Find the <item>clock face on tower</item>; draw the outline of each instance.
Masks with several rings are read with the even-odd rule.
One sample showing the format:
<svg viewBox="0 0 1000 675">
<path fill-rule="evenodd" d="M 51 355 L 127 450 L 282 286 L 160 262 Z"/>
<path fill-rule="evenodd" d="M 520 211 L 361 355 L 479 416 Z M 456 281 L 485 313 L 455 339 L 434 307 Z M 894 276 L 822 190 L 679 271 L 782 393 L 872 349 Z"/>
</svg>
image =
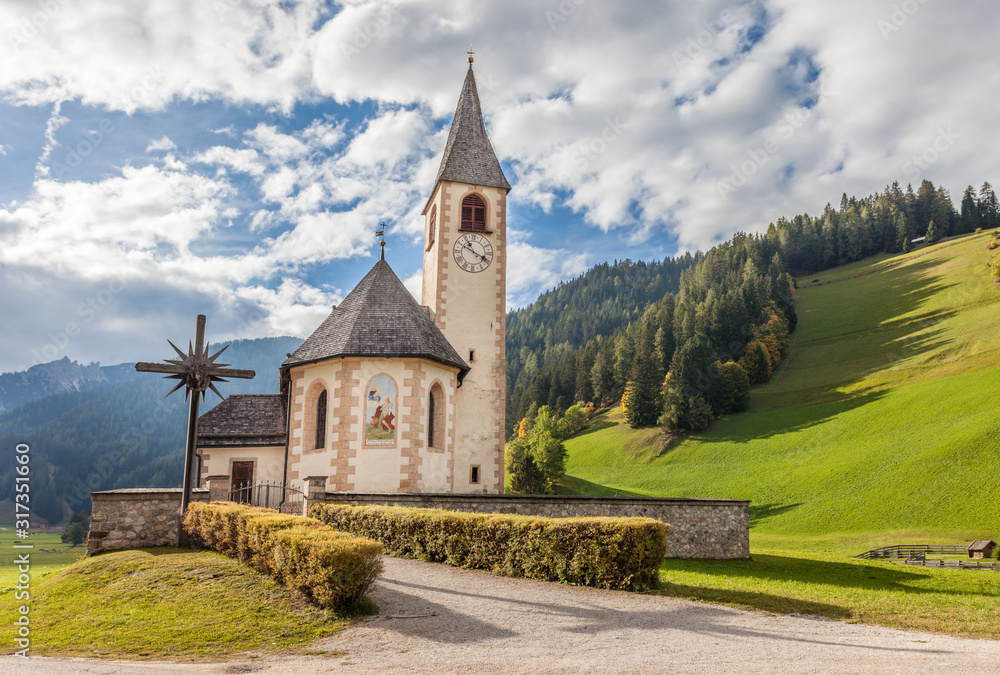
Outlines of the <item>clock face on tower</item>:
<svg viewBox="0 0 1000 675">
<path fill-rule="evenodd" d="M 460 236 L 454 245 L 454 257 L 459 266 L 467 272 L 479 272 L 484 270 L 491 264 L 493 257 L 493 247 L 487 238 L 478 234 L 471 233 Z"/>
</svg>

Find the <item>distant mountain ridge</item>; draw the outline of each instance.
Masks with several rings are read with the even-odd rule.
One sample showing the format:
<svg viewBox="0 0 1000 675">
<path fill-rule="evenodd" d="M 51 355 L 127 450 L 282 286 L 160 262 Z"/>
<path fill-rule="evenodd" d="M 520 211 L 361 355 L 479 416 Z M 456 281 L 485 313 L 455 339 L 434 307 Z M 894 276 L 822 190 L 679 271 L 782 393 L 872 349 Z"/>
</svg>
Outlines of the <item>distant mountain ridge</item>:
<svg viewBox="0 0 1000 675">
<path fill-rule="evenodd" d="M 52 395 L 86 391 L 98 386 L 123 382 L 136 376 L 133 365 L 128 363 L 102 367 L 98 361 L 85 365 L 64 357 L 60 360 L 33 366 L 25 371 L 0 373 L 0 412 L 5 412 Z"/>
<path fill-rule="evenodd" d="M 64 359 L 17 373 L 3 374 L 7 388 L 0 401 L 6 407 L 20 401 L 28 401 L 0 413 L 0 446 L 11 448 L 22 442 L 31 446 L 32 517 L 52 523 L 62 522 L 74 511 L 90 511 L 89 492 L 124 487 L 172 487 L 180 485 L 187 410 L 182 392 L 163 398 L 173 384 L 153 374 L 135 372 L 133 363 L 101 368 L 98 364 L 83 365 Z M 222 360 L 242 369 L 254 369 L 258 375 L 252 380 L 236 380 L 218 385 L 223 394 L 278 393 L 278 368 L 287 355 L 302 343 L 299 338 L 284 337 L 233 341 Z M 0 453 L 0 502 L 14 495 L 14 453 Z M 201 411 L 210 410 L 220 400 L 210 391 Z M 0 511 L 0 523 L 11 523 L 12 513 Z M 44 391 L 55 392 L 36 399 Z"/>
</svg>

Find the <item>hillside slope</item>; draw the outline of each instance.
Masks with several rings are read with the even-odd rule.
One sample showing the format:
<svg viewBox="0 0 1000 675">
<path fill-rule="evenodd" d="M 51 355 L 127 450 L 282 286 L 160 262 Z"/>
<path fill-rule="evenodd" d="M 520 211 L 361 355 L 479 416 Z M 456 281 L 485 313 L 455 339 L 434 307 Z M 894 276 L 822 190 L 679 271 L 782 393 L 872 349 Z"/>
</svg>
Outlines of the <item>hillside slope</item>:
<svg viewBox="0 0 1000 675">
<path fill-rule="evenodd" d="M 110 378 L 85 390 L 52 395 L 0 414 L 0 446 L 10 448 L 21 442 L 31 447 L 33 517 L 52 523 L 60 523 L 74 511 L 90 511 L 90 491 L 127 487 L 167 487 L 181 483 L 187 408 L 181 391 L 164 399 L 172 384 L 155 375 L 135 373 L 133 364 L 112 367 L 132 377 Z M 253 380 L 234 380 L 221 387 L 223 394 L 278 392 L 278 366 L 302 341 L 297 338 L 284 337 L 234 341 L 224 356 L 227 363 L 258 372 Z M 5 500 L 15 497 L 15 453 L 0 453 L 0 524 L 13 522 L 13 510 Z M 219 399 L 211 392 L 202 407 L 203 412 L 216 405 Z"/>
<path fill-rule="evenodd" d="M 771 382 L 753 391 L 750 412 L 719 419 L 707 432 L 696 434 L 661 454 L 658 439 L 647 430 L 629 431 L 615 410 L 599 419 L 591 430 L 567 441 L 569 485 L 596 491 L 592 483 L 619 491 L 653 496 L 742 498 L 753 500 L 753 523 L 756 533 L 833 533 L 889 531 L 948 532 L 950 536 L 1000 535 L 1000 502 L 995 497 L 996 478 L 1000 475 L 1000 291 L 988 274 L 987 233 L 950 240 L 903 255 L 881 256 L 800 279 L 796 303 L 799 319 L 790 356 Z"/>
</svg>

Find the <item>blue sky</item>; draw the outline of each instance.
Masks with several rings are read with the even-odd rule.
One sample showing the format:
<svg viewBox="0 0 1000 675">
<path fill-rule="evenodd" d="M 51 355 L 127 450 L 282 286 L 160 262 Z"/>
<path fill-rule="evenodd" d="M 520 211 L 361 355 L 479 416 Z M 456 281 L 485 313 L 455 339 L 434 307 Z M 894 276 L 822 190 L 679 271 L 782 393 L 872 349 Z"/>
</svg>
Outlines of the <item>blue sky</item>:
<svg viewBox="0 0 1000 675">
<path fill-rule="evenodd" d="M 819 211 L 842 194 L 871 194 L 893 181 L 942 183 L 957 199 L 966 185 L 996 180 L 998 77 L 992 46 L 1000 11 L 989 2 L 746 0 L 613 3 L 577 0 L 344 2 L 236 0 L 75 3 L 5 2 L 0 69 L 0 307 L 9 320 L 0 336 L 0 371 L 64 357 L 106 363 L 163 358 L 164 338 L 187 338 L 197 313 L 209 315 L 209 339 L 309 334 L 376 261 L 375 226 L 388 222 L 388 261 L 410 289 L 419 294 L 423 205 L 432 184 L 465 71 L 468 43 L 475 43 L 477 79 L 491 137 L 513 189 L 509 203 L 508 307 L 515 308 L 597 263 L 618 258 L 651 259 L 709 247 L 739 230 L 759 231 L 782 215 Z"/>
</svg>

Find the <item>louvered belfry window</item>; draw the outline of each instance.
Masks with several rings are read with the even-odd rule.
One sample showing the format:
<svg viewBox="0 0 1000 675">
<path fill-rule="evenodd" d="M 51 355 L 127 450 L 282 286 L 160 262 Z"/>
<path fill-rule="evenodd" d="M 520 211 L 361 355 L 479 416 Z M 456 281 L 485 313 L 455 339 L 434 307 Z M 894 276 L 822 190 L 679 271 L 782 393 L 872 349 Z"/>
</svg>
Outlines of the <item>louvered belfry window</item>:
<svg viewBox="0 0 1000 675">
<path fill-rule="evenodd" d="M 472 194 L 463 199 L 461 208 L 462 216 L 461 229 L 465 230 L 482 231 L 486 231 L 486 205 L 482 198 L 478 195 Z"/>
<path fill-rule="evenodd" d="M 429 226 L 429 232 L 426 249 L 429 250 L 435 241 L 436 231 L 436 205 L 431 210 Z"/>
<path fill-rule="evenodd" d="M 317 401 L 315 449 L 321 449 L 325 447 L 326 416 L 327 416 L 327 393 L 324 389 L 320 394 Z"/>
</svg>

